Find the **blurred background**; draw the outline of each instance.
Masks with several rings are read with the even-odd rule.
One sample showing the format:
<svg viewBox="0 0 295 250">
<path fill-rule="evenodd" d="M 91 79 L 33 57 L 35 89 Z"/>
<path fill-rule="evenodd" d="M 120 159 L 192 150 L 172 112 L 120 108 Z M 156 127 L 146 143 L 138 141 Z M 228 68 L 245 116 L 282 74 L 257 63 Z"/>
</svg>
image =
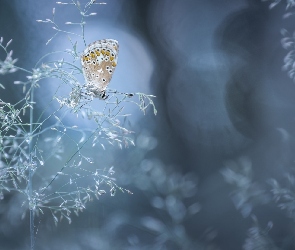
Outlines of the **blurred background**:
<svg viewBox="0 0 295 250">
<path fill-rule="evenodd" d="M 151 109 L 144 115 L 135 110 L 130 110 L 136 145 L 125 149 L 110 147 L 105 152 L 93 148 L 92 157 L 101 164 L 115 167 L 117 184 L 132 191 L 133 195 L 117 192 L 114 198 L 108 195 L 87 204 L 87 209 L 77 217 L 73 216 L 71 226 L 64 220 L 55 227 L 51 214 L 45 214 L 37 218 L 36 249 L 173 249 L 206 249 L 210 250 L 265 249 L 295 249 L 294 234 L 295 229 L 292 190 L 294 165 L 295 103 L 295 84 L 282 69 L 284 57 L 288 53 L 281 46 L 281 29 L 286 28 L 293 32 L 292 18 L 284 20 L 285 2 L 269 10 L 269 2 L 254 0 L 144 0 L 106 0 L 107 5 L 94 5 L 92 11 L 98 13 L 87 20 L 85 35 L 88 44 L 98 39 L 113 38 L 120 42 L 119 62 L 110 85 L 114 89 L 125 92 L 141 92 L 158 96 L 155 100 L 158 113 L 155 117 Z M 47 41 L 54 33 L 50 25 L 36 22 L 36 20 L 50 18 L 55 7 L 56 23 L 78 22 L 77 8 L 71 6 L 57 5 L 55 1 L 41 0 L 22 1 L 12 0 L 0 0 L 0 36 L 6 40 L 13 39 L 11 46 L 20 66 L 31 70 L 38 59 L 49 51 L 63 50 L 70 44 L 66 36 L 60 34 L 46 46 Z M 0 204 L 0 249 L 29 249 L 28 217 L 21 220 L 23 209 L 18 195 L 6 194 Z M 21 96 L 21 89 L 12 83 L 23 74 L 0 75 L 0 81 L 7 89 L 0 96 L 4 100 L 13 103 Z M 37 94 L 40 110 L 46 103 L 45 93 L 54 92 L 54 85 L 45 83 Z M 285 206 L 280 206 L 282 199 L 276 199 L 274 183 L 286 184 L 284 191 L 289 199 Z M 79 27 L 70 26 L 68 30 L 78 33 Z M 77 44 L 79 52 L 84 50 L 83 42 Z"/>
</svg>

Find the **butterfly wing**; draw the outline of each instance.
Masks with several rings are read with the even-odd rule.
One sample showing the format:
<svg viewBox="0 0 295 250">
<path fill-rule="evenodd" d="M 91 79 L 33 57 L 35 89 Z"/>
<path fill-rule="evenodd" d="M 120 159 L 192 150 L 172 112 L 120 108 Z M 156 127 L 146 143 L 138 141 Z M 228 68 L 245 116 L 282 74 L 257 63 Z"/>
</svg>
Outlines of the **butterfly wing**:
<svg viewBox="0 0 295 250">
<path fill-rule="evenodd" d="M 103 92 L 104 92 L 111 79 L 117 64 L 118 57 L 119 47 L 118 41 L 111 39 L 105 39 L 96 41 L 88 45 L 81 56 L 81 60 L 82 68 L 84 76 L 86 83 L 91 91 L 95 96 L 99 96 Z"/>
</svg>

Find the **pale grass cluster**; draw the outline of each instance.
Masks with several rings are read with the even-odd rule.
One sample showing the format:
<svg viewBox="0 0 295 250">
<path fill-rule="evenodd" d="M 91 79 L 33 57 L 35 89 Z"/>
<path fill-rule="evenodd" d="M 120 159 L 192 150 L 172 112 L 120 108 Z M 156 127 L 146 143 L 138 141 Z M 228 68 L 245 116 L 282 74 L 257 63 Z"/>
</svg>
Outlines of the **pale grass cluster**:
<svg viewBox="0 0 295 250">
<path fill-rule="evenodd" d="M 115 90 L 107 90 L 109 96 L 108 100 L 101 100 L 104 104 L 104 109 L 97 110 L 92 103 L 95 97 L 91 95 L 86 83 L 78 81 L 77 76 L 83 74 L 79 63 L 80 52 L 76 50 L 78 41 L 86 45 L 86 40 L 84 33 L 86 23 L 84 19 L 93 16 L 95 12 L 89 12 L 90 8 L 97 4 L 94 0 L 84 3 L 73 0 L 69 2 L 57 2 L 58 5 L 74 5 L 77 9 L 77 13 L 81 18 L 81 22 L 77 23 L 67 22 L 66 24 L 75 24 L 81 26 L 81 34 L 77 34 L 64 30 L 54 20 L 56 9 L 52 10 L 52 18 L 38 21 L 42 23 L 51 24 L 56 32 L 46 43 L 52 42 L 57 34 L 65 34 L 70 42 L 70 48 L 60 53 L 60 59 L 53 61 L 46 59 L 53 53 L 48 53 L 38 61 L 32 70 L 21 68 L 16 65 L 18 59 L 13 59 L 12 50 L 8 50 L 11 40 L 4 45 L 4 39 L 0 38 L 0 47 L 6 55 L 4 59 L 0 58 L 0 75 L 17 72 L 26 72 L 26 79 L 19 79 L 14 81 L 15 86 L 22 85 L 23 96 L 18 102 L 13 104 L 0 100 L 0 199 L 5 198 L 5 192 L 20 192 L 23 196 L 23 218 L 29 213 L 30 219 L 31 249 L 34 249 L 35 235 L 35 216 L 50 211 L 55 223 L 64 218 L 70 223 L 72 213 L 76 214 L 85 209 L 87 202 L 98 198 L 107 193 L 114 197 L 117 190 L 124 192 L 131 193 L 130 191 L 118 186 L 115 182 L 115 172 L 113 166 L 106 166 L 98 167 L 97 163 L 89 153 L 89 148 L 95 147 L 99 150 L 107 150 L 109 146 L 127 147 L 134 144 L 132 136 L 133 132 L 128 124 L 128 114 L 124 114 L 124 105 L 128 103 L 135 104 L 144 114 L 150 105 L 156 115 L 156 111 L 153 100 L 154 96 L 141 93 L 128 94 L 119 92 Z M 56 89 L 47 106 L 43 107 L 37 103 L 35 96 L 44 79 L 50 79 L 52 85 Z M 91 120 L 95 126 L 89 129 L 81 128 L 77 124 L 67 125 L 67 118 L 74 113 L 78 118 Z M 63 85 L 72 90 L 66 95 L 61 95 L 58 91 Z M 52 103 L 57 103 L 57 109 L 48 114 L 48 107 L 53 107 Z M 64 59 L 63 54 L 71 57 L 71 61 Z M 4 89 L 4 86 L 11 83 L 3 82 L 0 86 Z M 51 167 L 58 166 L 58 170 Z"/>
</svg>

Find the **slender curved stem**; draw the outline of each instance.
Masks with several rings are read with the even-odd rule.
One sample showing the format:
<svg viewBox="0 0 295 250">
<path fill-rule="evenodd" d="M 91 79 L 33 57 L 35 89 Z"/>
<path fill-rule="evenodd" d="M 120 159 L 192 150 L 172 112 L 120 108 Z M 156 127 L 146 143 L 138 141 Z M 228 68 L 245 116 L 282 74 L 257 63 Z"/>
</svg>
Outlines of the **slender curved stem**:
<svg viewBox="0 0 295 250">
<path fill-rule="evenodd" d="M 33 196 L 32 181 L 33 176 L 32 161 L 33 161 L 32 156 L 33 144 L 32 140 L 33 126 L 33 108 L 31 108 L 30 111 L 30 130 L 29 153 L 30 162 L 29 175 L 28 185 L 29 197 L 30 225 L 30 232 L 31 250 L 35 249 L 34 248 L 35 243 L 35 239 L 34 220 L 34 207 L 32 203 Z M 34 88 L 32 85 L 31 94 L 31 103 L 35 102 L 34 101 Z"/>
</svg>

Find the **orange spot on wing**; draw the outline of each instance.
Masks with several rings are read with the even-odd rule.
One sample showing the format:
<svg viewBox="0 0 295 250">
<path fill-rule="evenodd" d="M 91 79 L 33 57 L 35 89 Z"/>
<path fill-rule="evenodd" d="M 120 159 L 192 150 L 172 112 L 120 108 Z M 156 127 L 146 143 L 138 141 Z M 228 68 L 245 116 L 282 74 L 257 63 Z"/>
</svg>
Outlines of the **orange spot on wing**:
<svg viewBox="0 0 295 250">
<path fill-rule="evenodd" d="M 93 58 L 97 57 L 96 56 L 94 52 L 91 52 L 91 57 Z"/>
<path fill-rule="evenodd" d="M 83 56 L 83 60 L 84 62 L 89 60 L 90 59 L 86 56 Z"/>
</svg>

